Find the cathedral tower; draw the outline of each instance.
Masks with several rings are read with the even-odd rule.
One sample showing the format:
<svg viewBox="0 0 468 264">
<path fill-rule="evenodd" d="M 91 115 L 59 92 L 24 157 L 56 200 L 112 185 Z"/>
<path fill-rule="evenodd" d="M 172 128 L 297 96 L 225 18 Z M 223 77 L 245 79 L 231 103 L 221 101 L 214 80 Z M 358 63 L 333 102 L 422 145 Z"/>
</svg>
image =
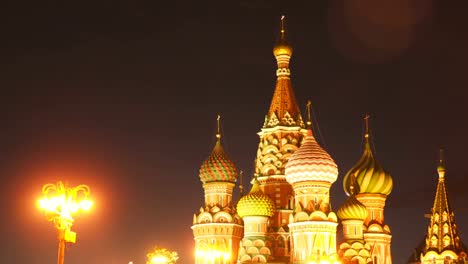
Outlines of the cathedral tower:
<svg viewBox="0 0 468 264">
<path fill-rule="evenodd" d="M 192 228 L 195 242 L 195 264 L 204 264 L 208 263 L 225 264 L 232 264 L 237 262 L 237 255 L 239 248 L 240 241 L 243 235 L 243 231 L 242 220 L 236 213 L 232 200 L 232 194 L 238 174 L 234 164 L 225 153 L 221 143 L 220 124 L 220 118 L 218 115 L 218 132 L 216 135 L 217 140 L 211 154 L 202 164 L 199 173 L 200 179 L 203 185 L 205 201 L 204 206 L 201 207 L 198 213 L 194 215 Z"/>
<path fill-rule="evenodd" d="M 330 186 L 336 181 L 338 174 L 338 169 L 336 164 L 329 154 L 317 143 L 312 133 L 310 118 L 310 101 L 308 107 L 309 120 L 307 134 L 300 148 L 292 154 L 285 168 L 286 175 L 286 179 L 292 186 L 294 190 L 294 213 L 290 215 L 289 226 L 291 237 L 292 252 L 291 253 L 291 263 L 296 264 L 321 263 L 338 263 L 338 257 L 336 251 L 336 229 L 338 224 L 336 215 L 332 210 L 330 202 Z"/>
<path fill-rule="evenodd" d="M 425 244 L 421 254 L 420 264 L 424 264 L 466 263 L 468 263 L 468 259 L 467 255 L 468 251 L 461 241 L 455 222 L 454 215 L 449 203 L 445 181 L 445 167 L 441 157 L 439 166 L 436 168 L 439 176 L 437 188 L 433 206 L 431 212 L 430 222 L 425 240 Z"/>
<path fill-rule="evenodd" d="M 375 158 L 370 145 L 368 120 L 370 116 L 365 116 L 366 127 L 364 151 L 359 161 L 345 176 L 343 182 L 344 189 L 347 194 L 351 195 L 351 188 L 354 177 L 356 182 L 355 187 L 356 199 L 364 205 L 367 209 L 368 215 L 364 222 L 364 239 L 371 247 L 373 264 L 392 264 L 391 249 L 391 232 L 389 226 L 384 223 L 384 209 L 386 200 L 393 187 L 393 181 L 391 176 L 382 168 L 380 164 Z"/>
<path fill-rule="evenodd" d="M 292 205 L 293 193 L 291 185 L 286 182 L 285 175 L 285 166 L 292 153 L 299 147 L 305 132 L 304 125 L 292 87 L 290 75 L 289 62 L 292 55 L 292 47 L 286 42 L 286 33 L 284 23 L 284 17 L 281 18 L 281 32 L 279 42 L 274 46 L 273 53 L 277 61 L 278 68 L 276 72 L 277 79 L 275 89 L 269 110 L 265 118 L 264 124 L 261 130 L 258 134 L 260 138 L 255 164 L 255 176 L 258 179 L 261 190 L 272 199 L 276 208 L 274 215 L 270 219 L 270 229 L 268 233 L 269 239 L 272 246 L 272 255 L 276 261 L 283 259 L 288 260 L 289 252 L 288 248 L 289 242 L 288 222 L 289 216 L 292 212 Z"/>
</svg>

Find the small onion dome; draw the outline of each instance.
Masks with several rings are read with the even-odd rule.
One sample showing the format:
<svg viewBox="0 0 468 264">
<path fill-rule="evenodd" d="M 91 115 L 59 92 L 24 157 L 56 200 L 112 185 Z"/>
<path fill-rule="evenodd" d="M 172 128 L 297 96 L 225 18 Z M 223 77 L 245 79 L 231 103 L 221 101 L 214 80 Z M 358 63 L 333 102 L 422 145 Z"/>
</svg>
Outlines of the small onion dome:
<svg viewBox="0 0 468 264">
<path fill-rule="evenodd" d="M 356 199 L 354 195 L 351 195 L 342 206 L 338 209 L 337 213 L 338 217 L 342 220 L 365 220 L 368 215 L 368 212 L 366 207 L 360 202 Z"/>
<path fill-rule="evenodd" d="M 312 134 L 312 131 L 309 129 L 305 138 L 300 148 L 293 153 L 286 164 L 285 169 L 286 180 L 291 184 L 298 182 L 311 181 L 322 181 L 332 183 L 336 181 L 338 174 L 338 169 L 336 164 L 329 154 L 318 144 Z"/>
<path fill-rule="evenodd" d="M 268 195 L 264 194 L 260 188 L 257 180 L 255 179 L 251 190 L 248 194 L 242 197 L 239 201 L 237 205 L 237 212 L 240 217 L 251 216 L 264 216 L 269 217 L 273 216 L 275 209 L 275 205 L 272 199 Z"/>
<path fill-rule="evenodd" d="M 288 44 L 286 40 L 282 37 L 279 42 L 275 45 L 273 49 L 273 53 L 276 58 L 276 56 L 285 55 L 292 56 L 293 50 L 293 48 Z"/>
<path fill-rule="evenodd" d="M 283 55 L 292 56 L 293 50 L 286 40 L 286 36 L 285 23 L 285 18 L 283 15 L 281 19 L 281 24 L 280 39 L 273 49 L 273 53 L 275 57 Z"/>
<path fill-rule="evenodd" d="M 445 175 L 445 167 L 443 163 L 442 164 L 442 160 L 439 165 L 437 167 L 437 171 L 440 178 L 443 178 Z"/>
<path fill-rule="evenodd" d="M 356 176 L 356 183 L 357 187 L 356 194 L 361 193 L 367 193 L 388 195 L 391 193 L 393 186 L 393 181 L 391 175 L 382 168 L 378 161 L 374 157 L 368 140 L 365 145 L 363 155 L 357 163 L 345 176 L 343 182 L 343 186 L 346 193 L 350 195 L 351 178 Z"/>
<path fill-rule="evenodd" d="M 224 151 L 220 141 L 219 136 L 217 141 L 210 156 L 205 160 L 201 166 L 199 173 L 200 179 L 203 183 L 219 181 L 230 182 L 235 182 L 237 178 L 238 173 L 236 168 L 234 164 L 227 156 Z"/>
</svg>

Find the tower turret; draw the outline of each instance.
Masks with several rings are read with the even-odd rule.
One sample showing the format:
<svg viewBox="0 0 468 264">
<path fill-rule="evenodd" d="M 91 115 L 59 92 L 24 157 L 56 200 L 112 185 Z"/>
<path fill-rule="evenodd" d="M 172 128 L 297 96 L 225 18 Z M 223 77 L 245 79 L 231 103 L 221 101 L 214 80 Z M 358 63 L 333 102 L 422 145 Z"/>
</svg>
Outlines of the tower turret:
<svg viewBox="0 0 468 264">
<path fill-rule="evenodd" d="M 236 262 L 240 241 L 243 235 L 242 219 L 237 214 L 232 202 L 232 194 L 237 176 L 237 170 L 234 164 L 225 153 L 221 143 L 220 122 L 220 117 L 218 114 L 218 131 L 216 135 L 217 140 L 211 153 L 201 166 L 199 175 L 202 182 L 205 193 L 205 202 L 198 212 L 194 215 L 192 228 L 195 242 L 195 264 L 215 263 L 224 264 L 231 264 Z"/>
<path fill-rule="evenodd" d="M 293 187 L 295 204 L 294 213 L 290 216 L 289 225 L 291 237 L 292 250 L 291 255 L 291 263 L 319 263 L 322 261 L 329 261 L 326 263 L 333 263 L 339 259 L 336 250 L 336 238 L 337 216 L 332 210 L 329 199 L 330 188 L 332 183 L 336 181 L 338 174 L 338 168 L 331 156 L 317 143 L 313 135 L 310 124 L 306 136 L 300 148 L 292 154 L 286 166 L 286 179 Z M 310 103 L 308 103 L 308 111 L 310 114 Z"/>
<path fill-rule="evenodd" d="M 383 264 L 392 264 L 391 249 L 391 234 L 390 227 L 384 223 L 384 208 L 387 197 L 391 192 L 393 185 L 392 177 L 382 168 L 379 162 L 375 159 L 375 155 L 372 151 L 370 144 L 369 121 L 369 114 L 364 117 L 366 126 L 364 151 L 360 159 L 355 166 L 348 171 L 344 177 L 343 184 L 345 192 L 349 195 L 351 194 L 350 189 L 354 176 L 355 178 L 355 196 L 367 209 L 368 215 L 364 222 L 365 227 L 364 238 L 367 244 L 372 245 L 372 259 L 374 263 Z"/>
<path fill-rule="evenodd" d="M 265 263 L 268 261 L 271 254 L 271 245 L 268 246 L 266 234 L 268 230 L 269 217 L 273 216 L 275 209 L 274 202 L 267 195 L 263 193 L 259 186 L 257 179 L 254 177 L 252 188 L 249 193 L 240 199 L 237 205 L 237 210 L 244 223 L 244 238 L 242 239 L 241 248 L 239 254 L 239 259 L 241 263 Z"/>
<path fill-rule="evenodd" d="M 371 252 L 371 246 L 365 242 L 363 233 L 364 229 L 364 220 L 367 218 L 368 214 L 367 208 L 355 197 L 356 184 L 355 175 L 352 176 L 350 190 L 350 196 L 337 212 L 337 214 L 342 224 L 343 230 L 343 241 L 339 246 L 338 253 L 343 264 L 353 263 L 362 264 L 372 263 Z"/>
</svg>

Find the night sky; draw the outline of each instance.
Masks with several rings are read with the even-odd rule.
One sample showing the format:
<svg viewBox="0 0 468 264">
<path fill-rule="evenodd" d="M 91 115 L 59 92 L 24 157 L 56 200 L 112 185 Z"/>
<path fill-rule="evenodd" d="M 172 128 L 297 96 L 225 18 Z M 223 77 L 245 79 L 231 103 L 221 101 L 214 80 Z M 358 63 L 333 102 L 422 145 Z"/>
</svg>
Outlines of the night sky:
<svg viewBox="0 0 468 264">
<path fill-rule="evenodd" d="M 224 148 L 247 178 L 252 176 L 258 137 L 274 89 L 276 64 L 271 50 L 278 36 L 279 18 L 284 13 L 287 17 L 288 38 L 295 48 L 291 64 L 294 89 L 302 110 L 308 98 L 312 100 L 317 138 L 339 165 L 340 177 L 332 187 L 332 202 L 335 212 L 345 199 L 341 181 L 345 172 L 351 168 L 361 155 L 363 139 L 363 115 L 370 113 L 372 134 L 378 160 L 394 178 L 394 189 L 387 201 L 385 217 L 393 232 L 392 249 L 395 264 L 403 263 L 425 234 L 427 223 L 424 214 L 430 212 L 437 182 L 436 168 L 439 148 L 445 148 L 449 197 L 464 241 L 468 243 L 468 184 L 467 149 L 468 61 L 467 2 L 463 0 L 270 1 L 266 0 L 214 1 L 176 1 L 172 4 L 155 1 L 18 1 L 2 6 L 0 12 L 0 122 L 0 172 L 1 178 L 0 263 L 37 264 L 55 263 L 57 242 L 54 228 L 36 207 L 35 201 L 41 194 L 42 184 L 59 180 L 75 185 L 83 183 L 91 186 L 95 206 L 92 212 L 77 216 L 73 229 L 78 233 L 78 243 L 68 248 L 65 259 L 66 264 L 126 264 L 132 260 L 137 264 L 144 264 L 146 252 L 156 244 L 179 252 L 181 264 L 193 264 L 192 216 L 203 203 L 203 192 L 198 176 L 199 166 L 210 152 L 215 141 L 216 115 L 221 112 Z"/>
</svg>

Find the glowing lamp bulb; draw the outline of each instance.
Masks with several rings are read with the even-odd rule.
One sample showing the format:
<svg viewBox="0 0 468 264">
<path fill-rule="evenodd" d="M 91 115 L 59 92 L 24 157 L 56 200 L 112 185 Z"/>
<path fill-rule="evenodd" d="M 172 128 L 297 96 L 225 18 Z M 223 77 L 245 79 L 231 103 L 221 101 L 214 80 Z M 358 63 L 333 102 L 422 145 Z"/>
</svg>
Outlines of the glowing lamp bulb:
<svg viewBox="0 0 468 264">
<path fill-rule="evenodd" d="M 168 258 L 164 256 L 154 256 L 151 260 L 152 263 L 159 264 L 167 263 L 168 262 Z"/>
</svg>

